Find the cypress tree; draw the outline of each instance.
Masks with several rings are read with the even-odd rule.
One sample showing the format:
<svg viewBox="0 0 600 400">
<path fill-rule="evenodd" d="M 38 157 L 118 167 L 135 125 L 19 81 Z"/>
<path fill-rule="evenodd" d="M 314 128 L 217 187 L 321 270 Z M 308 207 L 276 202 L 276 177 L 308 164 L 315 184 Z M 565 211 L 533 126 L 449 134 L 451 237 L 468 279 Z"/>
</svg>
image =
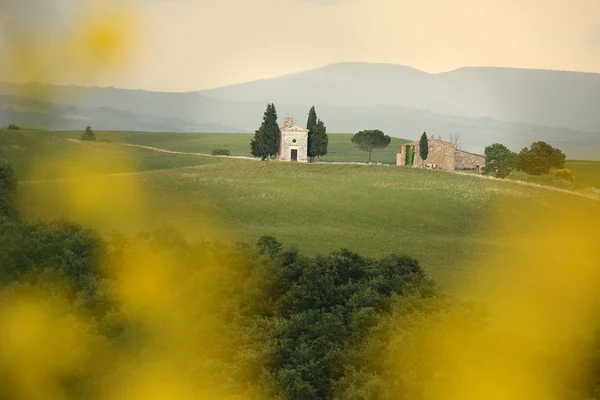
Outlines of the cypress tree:
<svg viewBox="0 0 600 400">
<path fill-rule="evenodd" d="M 315 157 L 319 157 L 323 156 L 327 154 L 328 141 L 328 137 L 325 126 L 323 121 L 319 119 L 315 126 L 313 128 L 312 141 L 308 142 L 310 143 L 309 152 Z"/>
<path fill-rule="evenodd" d="M 273 155 L 277 153 L 279 149 L 280 137 L 280 129 L 277 123 L 277 112 L 276 114 L 275 104 L 269 103 L 263 117 L 263 121 L 259 129 L 255 131 L 255 135 L 251 142 L 251 151 L 252 155 L 261 157 L 262 160 L 269 160 L 271 155 Z"/>
<path fill-rule="evenodd" d="M 424 162 L 427 159 L 429 151 L 429 145 L 427 135 L 425 131 L 421 136 L 419 145 L 420 149 L 420 156 Z"/>
<path fill-rule="evenodd" d="M 277 116 L 276 109 L 274 104 L 270 104 L 270 108 L 267 108 L 267 114 L 265 117 L 265 149 L 267 156 L 267 161 L 269 160 L 270 156 L 276 154 L 279 150 L 280 139 L 281 135 L 281 131 L 279 126 L 277 122 Z"/>
<path fill-rule="evenodd" d="M 317 117 L 314 105 L 312 106 L 309 112 L 309 114 L 306 127 L 308 131 L 308 156 L 310 161 L 313 162 L 316 155 L 313 151 L 314 145 L 312 144 L 314 132 L 314 129 L 317 124 Z"/>
<path fill-rule="evenodd" d="M 254 156 L 259 157 L 263 160 L 265 159 L 261 154 L 258 143 L 259 143 L 260 137 L 260 130 L 256 130 L 253 138 L 251 141 L 251 154 Z"/>
</svg>

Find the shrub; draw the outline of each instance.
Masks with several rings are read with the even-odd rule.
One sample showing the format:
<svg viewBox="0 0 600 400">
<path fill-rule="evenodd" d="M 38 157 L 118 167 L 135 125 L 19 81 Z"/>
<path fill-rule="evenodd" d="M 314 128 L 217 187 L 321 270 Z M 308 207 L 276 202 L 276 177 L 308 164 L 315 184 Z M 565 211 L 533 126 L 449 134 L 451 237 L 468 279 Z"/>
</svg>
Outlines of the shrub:
<svg viewBox="0 0 600 400">
<path fill-rule="evenodd" d="M 82 133 L 81 140 L 88 141 L 96 141 L 96 137 L 90 126 L 88 126 L 83 134 Z"/>
<path fill-rule="evenodd" d="M 574 180 L 573 175 L 571 170 L 565 168 L 561 169 L 551 168 L 549 172 L 549 173 L 554 179 L 559 180 L 565 182 L 569 184 L 573 184 Z"/>
<path fill-rule="evenodd" d="M 12 130 L 20 130 L 20 129 L 17 125 L 13 123 L 9 123 L 8 127 L 7 128 L 7 129 Z"/>
<path fill-rule="evenodd" d="M 231 154 L 230 150 L 220 147 L 219 147 L 212 150 L 211 154 L 215 156 L 218 155 L 226 156 L 230 156 Z"/>
</svg>

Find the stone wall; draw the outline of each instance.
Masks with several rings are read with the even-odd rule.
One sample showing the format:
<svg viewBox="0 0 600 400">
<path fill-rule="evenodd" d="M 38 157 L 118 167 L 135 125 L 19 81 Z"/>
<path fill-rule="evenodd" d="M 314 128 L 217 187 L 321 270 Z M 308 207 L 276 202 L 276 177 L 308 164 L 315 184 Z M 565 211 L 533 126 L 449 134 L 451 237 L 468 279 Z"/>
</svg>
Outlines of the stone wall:
<svg viewBox="0 0 600 400">
<path fill-rule="evenodd" d="M 429 167 L 433 168 L 451 170 L 455 170 L 455 149 L 450 143 L 442 141 L 441 139 L 434 139 L 430 138 L 428 142 L 429 148 L 429 153 L 426 160 L 422 160 L 420 154 L 420 146 L 416 144 L 413 166 L 418 167 L 425 168 Z"/>
<path fill-rule="evenodd" d="M 439 135 L 437 140 L 433 136 L 428 139 L 429 151 L 427 160 L 423 161 L 420 156 L 420 146 L 418 141 L 402 145 L 396 156 L 396 166 L 402 166 L 406 165 L 406 146 L 414 146 L 414 158 L 412 166 L 423 168 L 433 168 L 451 170 L 475 170 L 482 173 L 485 162 L 485 157 L 481 155 L 471 153 L 455 149 L 455 147 L 452 143 L 443 141 Z"/>
<path fill-rule="evenodd" d="M 400 148 L 400 151 L 397 153 L 396 158 L 396 165 L 399 166 L 403 166 L 405 165 L 406 155 L 406 145 L 402 145 Z"/>
<path fill-rule="evenodd" d="M 485 160 L 484 156 L 466 152 L 458 150 L 460 151 L 456 151 L 455 158 L 455 170 L 477 170 L 478 172 L 482 171 L 485 164 Z"/>
</svg>

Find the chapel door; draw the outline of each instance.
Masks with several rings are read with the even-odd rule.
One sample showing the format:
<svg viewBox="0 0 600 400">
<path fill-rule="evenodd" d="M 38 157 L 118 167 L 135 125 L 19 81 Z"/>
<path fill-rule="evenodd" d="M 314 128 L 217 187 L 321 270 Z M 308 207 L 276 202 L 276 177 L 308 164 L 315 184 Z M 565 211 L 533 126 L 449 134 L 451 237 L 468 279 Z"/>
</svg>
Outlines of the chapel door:
<svg viewBox="0 0 600 400">
<path fill-rule="evenodd" d="M 298 150 L 296 149 L 292 149 L 291 152 L 291 161 L 297 161 Z"/>
</svg>

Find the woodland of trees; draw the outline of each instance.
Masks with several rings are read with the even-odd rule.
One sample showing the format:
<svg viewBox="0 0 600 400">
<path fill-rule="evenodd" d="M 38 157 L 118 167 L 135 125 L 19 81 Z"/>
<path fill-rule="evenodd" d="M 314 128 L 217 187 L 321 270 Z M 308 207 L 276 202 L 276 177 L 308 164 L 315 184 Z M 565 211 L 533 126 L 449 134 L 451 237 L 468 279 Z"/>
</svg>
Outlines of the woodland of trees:
<svg viewBox="0 0 600 400">
<path fill-rule="evenodd" d="M 264 236 L 254 245 L 211 242 L 189 242 L 175 231 L 162 229 L 132 237 L 116 234 L 105 235 L 62 220 L 29 222 L 21 220 L 13 205 L 17 181 L 9 165 L 2 162 L 0 169 L 0 320 L 3 316 L 3 302 L 13 293 L 30 293 L 33 287 L 42 288 L 50 298 L 58 297 L 79 313 L 93 316 L 93 323 L 86 334 L 92 343 L 99 343 L 102 350 L 77 368 L 67 369 L 63 360 L 45 360 L 62 369 L 43 378 L 66 399 L 99 398 L 110 378 L 116 378 L 128 388 L 139 367 L 139 348 L 156 343 L 151 328 L 166 332 L 185 315 L 180 336 L 166 335 L 184 348 L 174 355 L 168 372 L 182 381 L 226 386 L 227 391 L 247 399 L 338 399 L 342 400 L 371 399 L 427 399 L 430 388 L 452 379 L 452 371 L 440 370 L 432 354 L 442 357 L 444 352 L 457 350 L 440 345 L 424 349 L 417 329 L 424 317 L 435 315 L 461 315 L 461 329 L 483 330 L 487 320 L 484 310 L 442 294 L 414 258 L 398 254 L 369 258 L 346 249 L 316 257 L 305 256 L 293 247 L 286 248 L 273 237 Z M 177 285 L 166 287 L 165 304 L 176 298 L 211 293 L 214 301 L 188 301 L 183 308 L 150 310 L 150 319 L 136 319 L 134 313 L 117 301 L 119 277 L 132 267 L 122 261 L 141 250 L 151 259 L 174 259 L 177 267 L 172 273 L 182 275 Z M 589 354 L 585 369 L 576 372 L 581 379 L 556 396 L 563 399 L 600 399 L 600 354 Z M 4 360 L 0 365 L 0 399 L 21 400 L 13 370 Z M 59 346 L 70 337 L 61 331 L 59 336 L 41 340 L 43 345 Z M 134 287 L 142 287 L 148 266 L 144 263 Z M 130 366 L 119 364 L 120 357 L 111 358 L 114 353 L 136 361 Z M 161 320 L 164 311 L 174 315 L 172 322 Z M 54 278 L 64 280 L 68 285 L 55 284 Z M 159 341 L 156 355 L 165 352 Z M 120 265 L 122 269 L 112 271 L 108 265 Z M 205 398 L 194 392 L 190 398 Z M 434 327 L 424 326 L 423 334 Z"/>
<path fill-rule="evenodd" d="M 496 143 L 485 148 L 485 164 L 484 173 L 493 175 L 500 178 L 505 178 L 515 170 L 524 172 L 530 175 L 540 175 L 549 174 L 565 181 L 572 182 L 573 178 L 571 171 L 565 168 L 566 156 L 560 149 L 553 147 L 542 141 L 533 142 L 530 148 L 523 148 L 519 154 L 515 153 L 502 144 Z"/>
</svg>

